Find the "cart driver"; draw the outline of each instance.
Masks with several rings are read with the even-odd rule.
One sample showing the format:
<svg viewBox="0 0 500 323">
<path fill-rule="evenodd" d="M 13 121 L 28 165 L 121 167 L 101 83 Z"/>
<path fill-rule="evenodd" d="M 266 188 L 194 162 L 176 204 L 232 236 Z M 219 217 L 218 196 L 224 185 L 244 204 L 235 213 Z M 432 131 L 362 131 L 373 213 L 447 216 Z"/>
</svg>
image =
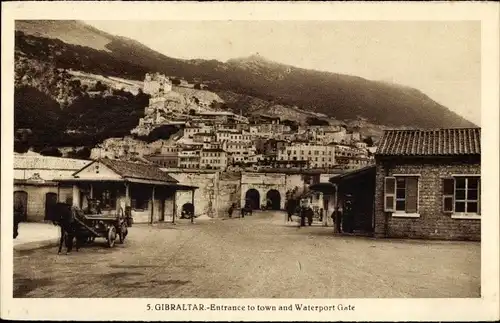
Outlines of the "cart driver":
<svg viewBox="0 0 500 323">
<path fill-rule="evenodd" d="M 92 214 L 100 214 L 101 212 L 101 204 L 99 200 L 95 199 L 89 199 L 89 213 Z"/>
</svg>

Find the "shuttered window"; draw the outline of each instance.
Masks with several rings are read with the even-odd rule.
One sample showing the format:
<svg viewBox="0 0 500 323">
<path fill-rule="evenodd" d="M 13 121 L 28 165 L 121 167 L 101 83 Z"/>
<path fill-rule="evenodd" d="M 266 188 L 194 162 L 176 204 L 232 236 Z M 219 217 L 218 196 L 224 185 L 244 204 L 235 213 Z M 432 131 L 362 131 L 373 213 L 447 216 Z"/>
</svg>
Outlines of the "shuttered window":
<svg viewBox="0 0 500 323">
<path fill-rule="evenodd" d="M 385 177 L 384 200 L 384 208 L 385 212 L 395 212 L 418 213 L 418 177 L 410 177 L 398 176 L 396 177 Z"/>
<path fill-rule="evenodd" d="M 406 181 L 406 210 L 404 210 L 408 213 L 417 213 L 418 195 L 418 182 L 417 178 L 411 177 L 405 179 Z"/>
<path fill-rule="evenodd" d="M 394 212 L 395 210 L 395 205 L 396 199 L 395 201 L 396 193 L 396 178 L 394 177 L 386 177 L 384 183 L 384 211 L 387 212 Z"/>
</svg>

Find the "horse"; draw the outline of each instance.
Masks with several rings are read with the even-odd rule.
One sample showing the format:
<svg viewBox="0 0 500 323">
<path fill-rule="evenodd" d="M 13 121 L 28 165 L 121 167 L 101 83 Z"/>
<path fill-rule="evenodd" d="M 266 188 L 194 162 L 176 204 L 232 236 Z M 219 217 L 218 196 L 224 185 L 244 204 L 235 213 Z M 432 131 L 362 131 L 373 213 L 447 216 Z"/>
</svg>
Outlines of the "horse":
<svg viewBox="0 0 500 323">
<path fill-rule="evenodd" d="M 76 209 L 65 203 L 57 203 L 54 207 L 53 211 L 49 216 L 49 220 L 53 222 L 53 224 L 59 226 L 61 230 L 61 234 L 59 242 L 58 254 L 60 254 L 62 250 L 63 242 L 65 242 L 66 248 L 66 254 L 71 253 L 73 246 L 73 241 L 76 237 L 76 251 L 79 251 L 80 246 L 86 241 L 88 237 L 83 234 L 79 234 L 79 224 L 75 219 L 76 213 Z"/>
</svg>

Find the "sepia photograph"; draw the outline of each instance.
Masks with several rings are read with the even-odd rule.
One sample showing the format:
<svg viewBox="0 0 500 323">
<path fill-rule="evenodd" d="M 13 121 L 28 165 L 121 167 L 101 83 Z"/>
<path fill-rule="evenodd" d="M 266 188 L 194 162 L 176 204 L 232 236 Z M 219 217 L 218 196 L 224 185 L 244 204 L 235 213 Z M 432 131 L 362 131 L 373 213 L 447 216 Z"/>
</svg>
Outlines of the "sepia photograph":
<svg viewBox="0 0 500 323">
<path fill-rule="evenodd" d="M 272 14 L 252 18 L 252 8 L 241 4 L 243 16 L 234 15 L 239 6 L 234 3 L 211 19 L 205 9 L 217 10 L 215 4 L 184 5 L 198 10 L 191 17 L 154 15 L 156 6 L 143 6 L 152 17 L 134 15 L 140 4 L 72 4 L 83 12 L 62 17 L 34 8 L 9 20 L 9 47 L 2 37 L 2 67 L 9 66 L 12 73 L 1 77 L 11 93 L 8 103 L 2 99 L 2 137 L 11 136 L 7 147 L 2 143 L 2 178 L 8 175 L 11 182 L 2 180 L 2 255 L 12 255 L 11 272 L 2 261 L 2 296 L 24 305 L 29 316 L 60 298 L 74 305 L 78 299 L 109 301 L 146 319 L 172 320 L 171 311 L 188 318 L 192 310 L 205 319 L 218 317 L 260 320 L 283 314 L 294 320 L 367 319 L 369 300 L 454 300 L 479 302 L 498 318 L 498 255 L 498 76 L 486 79 L 485 42 L 485 30 L 498 31 L 498 18 L 486 26 L 479 14 L 457 18 L 397 19 L 395 15 L 369 19 L 314 19 L 308 10 L 285 19 Z M 123 8 L 123 17 L 92 13 L 100 8 Z M 2 304 L 2 318 L 15 313 L 6 302 Z M 267 8 L 290 10 L 294 7 L 282 2 Z M 494 291 L 484 285 L 496 272 Z M 161 7 L 181 11 L 183 4 Z M 496 61 L 491 67 L 498 67 L 498 37 L 496 41 Z M 111 313 L 104 304 L 96 313 Z M 28 311 L 34 302 L 40 302 L 35 312 Z M 71 8 L 60 3 L 62 13 Z"/>
</svg>

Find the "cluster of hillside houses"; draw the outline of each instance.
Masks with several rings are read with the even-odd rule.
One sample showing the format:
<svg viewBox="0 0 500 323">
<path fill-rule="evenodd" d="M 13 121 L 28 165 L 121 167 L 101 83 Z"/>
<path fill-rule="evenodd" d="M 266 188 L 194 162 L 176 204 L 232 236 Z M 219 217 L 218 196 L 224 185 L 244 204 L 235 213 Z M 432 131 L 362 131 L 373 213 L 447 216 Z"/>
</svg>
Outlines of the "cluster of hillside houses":
<svg viewBox="0 0 500 323">
<path fill-rule="evenodd" d="M 212 102 L 221 103 L 220 98 L 210 91 L 197 91 L 197 96 L 190 96 L 186 89 L 173 88 L 170 78 L 160 74 L 147 74 L 144 81 L 143 91 L 150 95 L 149 105 L 144 109 L 145 117 L 140 119 L 138 127 L 132 130 L 132 135 L 148 134 L 153 130 L 161 126 L 175 126 L 181 129 L 168 140 L 160 140 L 149 144 L 131 137 L 107 139 L 91 151 L 91 158 L 129 159 L 147 160 L 167 168 L 210 169 L 222 170 L 276 168 L 324 169 L 341 168 L 358 168 L 373 163 L 373 153 L 376 147 L 368 147 L 357 129 L 349 129 L 344 125 L 301 126 L 293 130 L 278 117 L 261 115 L 249 118 L 227 111 L 223 111 L 211 108 Z"/>
<path fill-rule="evenodd" d="M 261 115 L 250 119 L 231 112 L 214 109 L 212 103 L 221 100 L 210 91 L 196 98 L 188 85 L 174 92 L 171 79 L 160 74 L 146 74 L 143 91 L 151 95 L 149 106 L 145 108 L 145 116 L 134 131 L 145 132 L 162 125 L 178 125 L 180 130 L 168 139 L 148 143 L 130 137 L 109 139 L 91 150 L 90 161 L 42 156 L 34 153 L 16 154 L 14 161 L 14 205 L 22 208 L 24 221 L 44 221 L 55 203 L 64 202 L 86 209 L 89 199 L 99 199 L 104 213 L 112 213 L 130 209 L 135 222 L 151 223 L 174 220 L 180 216 L 185 205 L 189 204 L 200 214 L 204 212 L 216 217 L 225 216 L 226 211 L 233 203 L 240 207 L 250 198 L 252 208 L 259 208 L 266 198 L 273 210 L 284 209 L 291 190 L 314 201 L 316 208 L 324 210 L 323 225 L 333 225 L 336 233 L 363 234 L 382 237 L 479 240 L 481 212 L 481 165 L 480 128 L 387 130 L 375 146 L 362 138 L 358 129 L 349 129 L 344 125 L 301 126 L 293 130 L 278 117 Z M 218 178 L 220 174 L 234 178 L 227 181 L 205 180 L 207 171 Z M 182 183 L 187 177 L 173 177 L 175 172 L 190 173 L 190 183 Z M 342 218 L 332 224 L 330 214 L 342 210 Z M 222 191 L 227 193 L 221 205 L 218 198 Z"/>
<path fill-rule="evenodd" d="M 480 240 L 481 215 L 481 134 L 479 128 L 461 129 L 415 130 L 387 130 L 381 138 L 374 156 L 374 163 L 340 171 L 324 180 L 322 169 L 294 170 L 298 173 L 316 174 L 316 179 L 304 194 L 321 193 L 326 225 L 332 224 L 326 220 L 332 212 L 338 208 L 344 212 L 340 225 L 335 224 L 335 232 L 346 234 L 365 234 L 380 237 Z M 14 156 L 14 203 L 23 206 L 25 221 L 43 221 L 53 204 L 60 200 L 85 209 L 88 198 L 96 198 L 102 201 L 105 210 L 112 213 L 124 208 L 131 208 L 134 221 L 150 223 L 165 221 L 179 216 L 182 202 L 190 201 L 196 209 L 201 201 L 195 198 L 195 192 L 200 186 L 183 183 L 170 176 L 168 168 L 161 168 L 150 162 L 130 161 L 103 157 L 89 161 L 26 154 Z M 316 162 L 325 163 L 337 158 L 337 149 L 328 148 L 333 146 L 289 144 L 275 154 L 277 159 L 297 157 L 296 161 Z M 192 165 L 216 165 L 211 172 L 220 173 L 222 168 L 215 160 L 220 156 L 195 154 L 196 150 L 183 150 L 182 154 L 193 151 Z M 229 146 L 215 147 L 204 141 L 201 153 L 221 153 Z M 241 189 L 241 196 L 217 208 L 221 210 L 235 202 L 239 208 L 249 193 Z M 225 132 L 215 132 L 215 137 L 224 138 Z M 226 216 L 225 212 L 217 211 L 214 216 Z M 194 176 L 203 170 L 193 169 Z M 277 203 L 279 209 L 287 203 Z M 241 133 L 241 142 L 247 139 Z M 276 169 L 268 172 L 283 172 Z"/>
</svg>

